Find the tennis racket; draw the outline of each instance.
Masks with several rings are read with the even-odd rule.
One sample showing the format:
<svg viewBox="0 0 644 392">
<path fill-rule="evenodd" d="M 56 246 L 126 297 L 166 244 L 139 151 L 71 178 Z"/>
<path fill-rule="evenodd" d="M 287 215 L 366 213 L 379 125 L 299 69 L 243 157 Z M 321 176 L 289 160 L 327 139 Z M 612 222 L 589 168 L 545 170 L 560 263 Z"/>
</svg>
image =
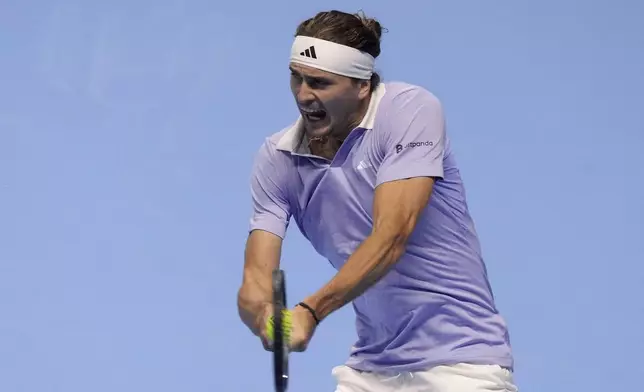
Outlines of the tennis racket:
<svg viewBox="0 0 644 392">
<path fill-rule="evenodd" d="M 286 392 L 288 383 L 288 344 L 290 328 L 290 322 L 284 318 L 288 310 L 286 296 L 285 275 L 283 270 L 275 269 L 272 274 L 273 298 L 273 349 L 274 379 L 276 392 Z"/>
</svg>

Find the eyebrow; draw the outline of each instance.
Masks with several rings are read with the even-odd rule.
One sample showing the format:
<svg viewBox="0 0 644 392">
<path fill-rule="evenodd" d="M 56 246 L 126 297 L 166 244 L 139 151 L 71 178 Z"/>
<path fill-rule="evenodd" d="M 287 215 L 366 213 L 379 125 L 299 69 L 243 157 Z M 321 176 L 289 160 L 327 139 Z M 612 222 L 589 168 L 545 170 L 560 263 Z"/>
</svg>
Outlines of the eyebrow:
<svg viewBox="0 0 644 392">
<path fill-rule="evenodd" d="M 289 70 L 293 73 L 299 76 L 307 79 L 311 79 L 319 81 L 327 82 L 328 83 L 332 83 L 332 80 L 325 76 L 318 76 L 302 74 L 303 73 L 299 72 L 290 66 L 289 65 Z"/>
<path fill-rule="evenodd" d="M 304 77 L 311 78 L 311 76 L 303 74 L 292 67 L 290 65 L 289 68 L 290 72 L 301 77 Z"/>
</svg>

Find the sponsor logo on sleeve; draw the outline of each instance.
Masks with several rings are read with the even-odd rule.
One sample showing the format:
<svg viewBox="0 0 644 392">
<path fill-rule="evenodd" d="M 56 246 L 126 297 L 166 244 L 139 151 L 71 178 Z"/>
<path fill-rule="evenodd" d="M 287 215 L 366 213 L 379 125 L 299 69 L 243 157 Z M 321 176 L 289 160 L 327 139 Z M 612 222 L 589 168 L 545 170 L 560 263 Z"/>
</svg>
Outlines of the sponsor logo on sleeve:
<svg viewBox="0 0 644 392">
<path fill-rule="evenodd" d="M 420 142 L 410 142 L 405 145 L 401 144 L 397 144 L 395 147 L 396 151 L 396 153 L 399 153 L 405 149 L 410 148 L 420 147 L 424 146 L 431 147 L 435 144 L 431 141 L 424 141 Z"/>
</svg>

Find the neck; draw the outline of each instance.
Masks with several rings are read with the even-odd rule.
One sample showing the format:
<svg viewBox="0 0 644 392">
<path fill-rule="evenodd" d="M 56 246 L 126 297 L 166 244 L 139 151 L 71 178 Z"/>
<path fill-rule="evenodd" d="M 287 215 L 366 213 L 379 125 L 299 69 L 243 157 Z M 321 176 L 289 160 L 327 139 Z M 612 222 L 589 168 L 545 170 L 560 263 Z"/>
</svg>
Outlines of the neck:
<svg viewBox="0 0 644 392">
<path fill-rule="evenodd" d="M 309 148 L 312 154 L 331 160 L 333 159 L 344 141 L 352 131 L 354 129 L 362 122 L 367 112 L 371 98 L 370 96 L 362 102 L 359 109 L 349 121 L 346 127 L 343 127 L 340 132 L 332 132 L 331 135 L 313 138 L 309 138 Z"/>
</svg>

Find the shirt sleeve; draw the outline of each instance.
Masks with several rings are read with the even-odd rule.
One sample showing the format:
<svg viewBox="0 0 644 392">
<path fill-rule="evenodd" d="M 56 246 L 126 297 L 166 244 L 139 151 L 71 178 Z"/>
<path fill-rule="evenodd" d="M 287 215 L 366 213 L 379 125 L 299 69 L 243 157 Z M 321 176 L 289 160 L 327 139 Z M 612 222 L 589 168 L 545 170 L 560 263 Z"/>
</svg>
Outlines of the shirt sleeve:
<svg viewBox="0 0 644 392">
<path fill-rule="evenodd" d="M 380 150 L 384 156 L 377 175 L 377 185 L 391 181 L 416 177 L 443 177 L 443 160 L 445 144 L 445 127 L 443 110 L 440 102 L 433 94 L 419 87 L 408 89 L 394 97 L 387 113 L 380 132 Z"/>
<path fill-rule="evenodd" d="M 253 208 L 249 231 L 258 229 L 268 231 L 284 239 L 291 215 L 290 206 L 288 201 L 286 184 L 287 184 L 288 167 L 278 154 L 267 141 L 260 149 L 256 155 L 253 166 L 250 184 Z"/>
</svg>

